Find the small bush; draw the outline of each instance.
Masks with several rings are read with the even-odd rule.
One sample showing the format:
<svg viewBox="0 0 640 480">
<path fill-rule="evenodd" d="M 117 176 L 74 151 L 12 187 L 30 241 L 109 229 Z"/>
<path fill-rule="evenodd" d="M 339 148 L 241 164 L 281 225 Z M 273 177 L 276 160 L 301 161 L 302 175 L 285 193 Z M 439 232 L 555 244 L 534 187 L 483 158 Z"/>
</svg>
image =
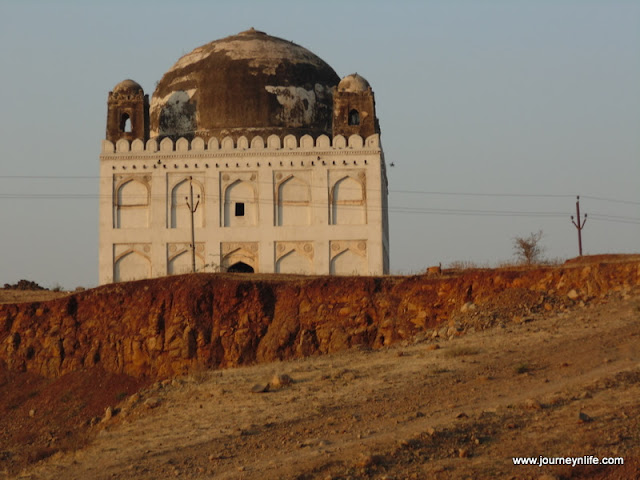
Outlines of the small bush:
<svg viewBox="0 0 640 480">
<path fill-rule="evenodd" d="M 541 230 L 536 233 L 532 233 L 527 237 L 514 237 L 514 253 L 520 262 L 529 265 L 536 263 L 540 263 L 542 260 L 542 256 L 545 249 L 541 246 L 540 242 L 543 236 L 543 231 Z"/>
</svg>

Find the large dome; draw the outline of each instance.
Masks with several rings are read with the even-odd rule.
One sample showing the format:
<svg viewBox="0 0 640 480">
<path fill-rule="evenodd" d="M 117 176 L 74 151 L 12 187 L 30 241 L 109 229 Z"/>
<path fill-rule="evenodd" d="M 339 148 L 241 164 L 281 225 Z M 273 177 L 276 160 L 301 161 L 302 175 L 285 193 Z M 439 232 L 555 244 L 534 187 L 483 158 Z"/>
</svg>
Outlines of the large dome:
<svg viewBox="0 0 640 480">
<path fill-rule="evenodd" d="M 152 97 L 150 116 L 150 137 L 186 137 L 201 136 L 206 139 L 212 136 L 223 137 L 229 134 L 235 138 L 244 135 L 250 138 L 256 135 L 267 136 L 273 134 L 283 136 L 290 133 L 298 135 L 308 133 L 314 136 L 331 133 L 333 89 L 340 79 L 330 66 L 310 51 L 291 42 L 252 29 L 242 33 L 206 44 L 185 55 L 162 77 Z"/>
</svg>

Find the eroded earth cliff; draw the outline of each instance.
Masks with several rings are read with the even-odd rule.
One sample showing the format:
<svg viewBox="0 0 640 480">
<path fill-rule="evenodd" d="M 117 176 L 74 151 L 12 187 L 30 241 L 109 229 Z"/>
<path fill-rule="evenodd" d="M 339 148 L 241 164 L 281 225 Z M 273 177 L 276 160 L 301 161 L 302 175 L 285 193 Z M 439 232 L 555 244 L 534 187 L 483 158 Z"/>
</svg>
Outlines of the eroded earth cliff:
<svg viewBox="0 0 640 480">
<path fill-rule="evenodd" d="M 11 370 L 27 371 L 47 377 L 55 377 L 85 368 L 98 366 L 110 372 L 150 378 L 159 378 L 187 373 L 195 369 L 228 367 L 335 352 L 356 345 L 378 348 L 428 332 L 443 325 L 448 326 L 447 335 L 458 334 L 469 328 L 485 329 L 505 316 L 523 318 L 538 311 L 561 309 L 579 302 L 597 300 L 612 290 L 624 290 L 640 284 L 640 261 L 572 263 L 561 267 L 451 271 L 432 276 L 392 277 L 314 277 L 213 274 L 187 275 L 108 285 L 48 302 L 0 305 L 0 360 Z"/>
</svg>

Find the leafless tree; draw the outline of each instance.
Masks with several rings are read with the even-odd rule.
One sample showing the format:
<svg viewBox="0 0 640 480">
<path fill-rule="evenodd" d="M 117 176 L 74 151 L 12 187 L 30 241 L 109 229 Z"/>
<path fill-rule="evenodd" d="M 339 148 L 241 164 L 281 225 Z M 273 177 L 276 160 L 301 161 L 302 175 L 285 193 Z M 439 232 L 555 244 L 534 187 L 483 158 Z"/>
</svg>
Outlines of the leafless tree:
<svg viewBox="0 0 640 480">
<path fill-rule="evenodd" d="M 543 236 L 543 231 L 541 230 L 536 233 L 530 233 L 530 235 L 526 237 L 514 237 L 514 253 L 520 262 L 529 265 L 541 262 L 543 253 L 545 249 L 541 245 L 540 243 Z"/>
</svg>

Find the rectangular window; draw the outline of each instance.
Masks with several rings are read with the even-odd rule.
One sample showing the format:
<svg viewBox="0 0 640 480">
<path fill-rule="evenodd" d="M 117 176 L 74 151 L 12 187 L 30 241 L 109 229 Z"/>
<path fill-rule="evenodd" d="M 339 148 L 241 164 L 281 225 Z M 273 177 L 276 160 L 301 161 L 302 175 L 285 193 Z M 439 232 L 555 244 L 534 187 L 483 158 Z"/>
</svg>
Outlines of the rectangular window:
<svg viewBox="0 0 640 480">
<path fill-rule="evenodd" d="M 240 202 L 236 202 L 235 205 L 235 216 L 238 217 L 243 217 L 245 214 L 245 207 L 244 203 Z"/>
</svg>

